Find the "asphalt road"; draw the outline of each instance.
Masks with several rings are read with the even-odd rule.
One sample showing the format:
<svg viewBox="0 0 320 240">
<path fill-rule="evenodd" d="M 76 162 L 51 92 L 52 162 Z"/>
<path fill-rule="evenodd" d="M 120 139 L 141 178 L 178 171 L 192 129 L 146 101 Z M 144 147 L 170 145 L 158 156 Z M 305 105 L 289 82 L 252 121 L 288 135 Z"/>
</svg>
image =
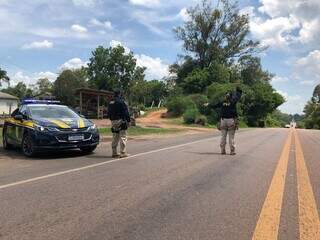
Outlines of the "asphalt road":
<svg viewBox="0 0 320 240">
<path fill-rule="evenodd" d="M 93 155 L 85 156 L 77 151 L 49 154 L 33 159 L 23 158 L 20 153 L 14 151 L 6 152 L 0 147 L 0 239 L 35 240 L 47 240 L 86 239 L 91 240 L 118 239 L 143 240 L 172 239 L 177 240 L 205 239 L 238 240 L 247 239 L 320 240 L 320 222 L 319 218 L 320 204 L 320 131 L 277 129 L 257 129 L 242 131 L 237 134 L 237 156 L 219 155 L 219 133 L 180 136 L 161 139 L 129 141 L 130 158 L 115 160 L 110 157 L 110 143 L 103 143 Z"/>
</svg>

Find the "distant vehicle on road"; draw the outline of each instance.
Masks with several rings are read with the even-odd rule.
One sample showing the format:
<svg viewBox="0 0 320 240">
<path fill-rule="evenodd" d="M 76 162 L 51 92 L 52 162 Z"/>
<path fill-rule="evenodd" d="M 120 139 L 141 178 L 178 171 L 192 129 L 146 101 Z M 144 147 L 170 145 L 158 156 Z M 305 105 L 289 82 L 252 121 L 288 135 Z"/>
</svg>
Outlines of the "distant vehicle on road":
<svg viewBox="0 0 320 240">
<path fill-rule="evenodd" d="M 58 101 L 25 100 L 20 107 L 13 112 L 9 118 L 5 119 L 3 129 L 3 145 L 4 149 L 9 149 L 14 146 L 21 147 L 23 154 L 29 157 L 34 156 L 36 153 L 45 151 L 56 150 L 73 149 L 78 148 L 86 153 L 90 153 L 94 151 L 99 143 L 99 133 L 95 124 L 77 113 L 65 105 L 60 105 Z"/>
<path fill-rule="evenodd" d="M 290 124 L 286 124 L 285 127 L 286 128 L 291 128 L 291 125 Z"/>
</svg>

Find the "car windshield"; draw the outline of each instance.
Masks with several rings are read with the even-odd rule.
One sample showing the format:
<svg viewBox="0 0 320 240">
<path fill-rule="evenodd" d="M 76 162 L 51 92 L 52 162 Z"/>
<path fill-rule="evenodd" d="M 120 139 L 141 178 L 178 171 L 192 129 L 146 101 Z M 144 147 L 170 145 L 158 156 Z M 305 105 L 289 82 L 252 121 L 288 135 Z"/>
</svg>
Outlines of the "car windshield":
<svg viewBox="0 0 320 240">
<path fill-rule="evenodd" d="M 60 118 L 58 119 L 65 118 L 77 118 L 79 117 L 78 114 L 77 114 L 69 108 L 65 106 L 55 105 L 44 105 L 46 106 L 39 105 L 35 105 L 33 106 L 29 106 L 30 112 L 32 118 Z"/>
</svg>

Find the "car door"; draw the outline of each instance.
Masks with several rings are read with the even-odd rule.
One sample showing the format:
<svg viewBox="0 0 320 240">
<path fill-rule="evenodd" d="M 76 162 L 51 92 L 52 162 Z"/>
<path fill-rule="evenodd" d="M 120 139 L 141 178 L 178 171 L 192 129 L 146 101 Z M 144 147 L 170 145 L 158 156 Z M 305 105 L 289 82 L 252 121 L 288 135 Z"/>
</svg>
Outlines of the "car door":
<svg viewBox="0 0 320 240">
<path fill-rule="evenodd" d="M 18 114 L 22 115 L 23 119 L 21 120 L 16 120 L 15 131 L 15 140 L 17 145 L 20 145 L 22 142 L 23 135 L 25 131 L 25 128 L 29 126 L 29 122 L 30 122 L 29 118 L 28 109 L 26 105 L 22 105 L 19 109 L 19 113 Z"/>
<path fill-rule="evenodd" d="M 8 119 L 6 119 L 4 126 L 4 134 L 9 144 L 15 144 L 15 123 L 14 116 L 18 113 L 19 109 L 17 109 L 13 111 L 11 115 Z"/>
</svg>

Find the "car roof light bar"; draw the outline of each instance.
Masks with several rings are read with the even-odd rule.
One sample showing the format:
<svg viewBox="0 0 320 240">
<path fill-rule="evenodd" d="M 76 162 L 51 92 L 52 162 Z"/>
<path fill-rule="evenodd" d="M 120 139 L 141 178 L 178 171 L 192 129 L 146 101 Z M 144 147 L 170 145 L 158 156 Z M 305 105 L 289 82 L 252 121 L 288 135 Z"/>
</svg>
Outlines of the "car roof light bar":
<svg viewBox="0 0 320 240">
<path fill-rule="evenodd" d="M 29 99 L 24 99 L 22 102 L 22 104 L 60 104 L 60 101 L 54 100 L 45 100 Z"/>
</svg>

